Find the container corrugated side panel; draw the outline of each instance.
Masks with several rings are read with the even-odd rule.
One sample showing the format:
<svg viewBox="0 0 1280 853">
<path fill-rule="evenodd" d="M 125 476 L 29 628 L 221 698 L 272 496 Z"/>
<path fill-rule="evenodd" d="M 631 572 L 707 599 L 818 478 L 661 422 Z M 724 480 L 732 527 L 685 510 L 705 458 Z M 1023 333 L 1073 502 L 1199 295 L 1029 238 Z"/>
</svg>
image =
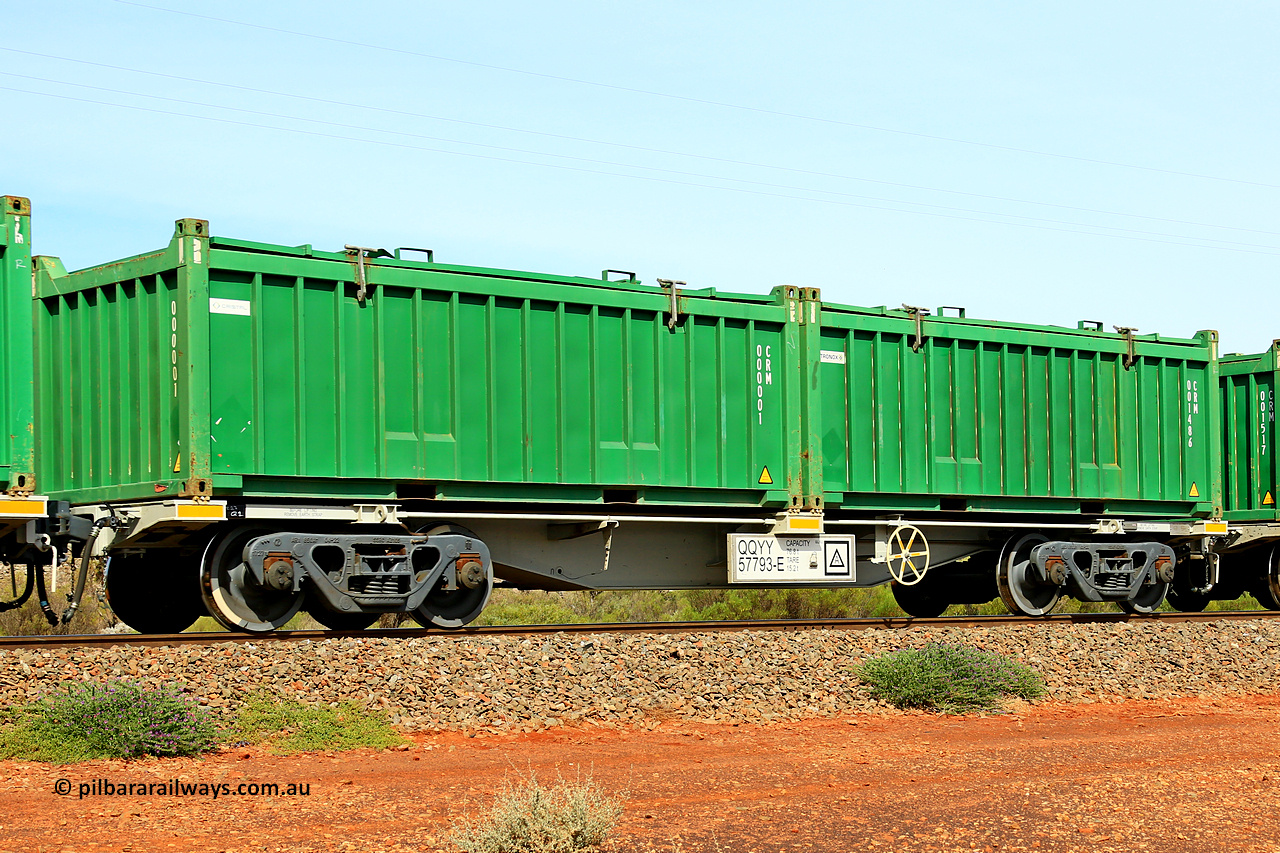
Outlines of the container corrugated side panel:
<svg viewBox="0 0 1280 853">
<path fill-rule="evenodd" d="M 911 349 L 916 323 L 902 313 L 824 306 L 822 349 L 844 354 L 844 365 L 831 358 L 822 364 L 824 489 L 829 493 L 845 493 L 845 505 L 947 508 L 939 497 L 965 498 L 967 508 L 1048 509 L 1075 511 L 1081 502 L 1124 502 L 1133 512 L 1213 514 L 1220 482 L 1214 420 L 1216 371 L 1211 337 L 1189 341 L 1137 340 L 1137 359 L 1130 370 L 1123 366 L 1125 343 L 1120 336 L 942 318 L 926 319 L 923 347 Z"/>
<path fill-rule="evenodd" d="M 1232 521 L 1280 521 L 1277 503 L 1280 492 L 1280 473 L 1275 440 L 1275 399 L 1277 380 L 1280 375 L 1280 342 L 1269 350 L 1257 355 L 1223 357 L 1220 363 L 1220 377 L 1223 417 L 1223 448 L 1225 468 L 1224 517 Z"/>
<path fill-rule="evenodd" d="M 210 277 L 210 300 L 246 307 L 244 313 L 210 313 L 212 471 L 250 478 L 351 478 L 442 483 L 441 496 L 465 493 L 456 483 L 749 491 L 746 503 L 762 501 L 767 488 L 758 483 L 761 468 L 785 469 L 783 374 L 778 369 L 757 410 L 756 350 L 782 353 L 787 322 L 782 306 L 760 298 L 682 297 L 685 315 L 673 332 L 667 325 L 668 298 L 657 288 L 616 290 L 588 280 L 542 281 L 525 274 L 467 274 L 406 264 L 370 264 L 371 296 L 363 306 L 356 300 L 351 262 L 277 252 L 218 249 L 215 240 Z"/>
<path fill-rule="evenodd" d="M 16 475 L 31 475 L 35 471 L 33 426 L 34 372 L 31 321 L 31 257 L 30 204 L 24 197 L 4 196 L 3 201 L 3 218 L 0 222 L 0 327 L 5 331 L 0 347 L 0 379 L 4 380 L 0 393 L 0 479 L 9 489 L 17 486 Z M 23 488 L 41 487 L 42 483 L 24 482 Z"/>
<path fill-rule="evenodd" d="M 171 253 L 163 251 L 68 275 L 55 268 L 42 278 L 42 289 L 35 313 L 38 340 L 40 465 L 45 490 L 52 496 L 79 501 L 172 496 L 188 473 L 189 448 L 182 448 L 179 407 L 180 371 L 186 369 L 185 307 L 179 293 L 180 270 L 173 264 Z"/>
</svg>

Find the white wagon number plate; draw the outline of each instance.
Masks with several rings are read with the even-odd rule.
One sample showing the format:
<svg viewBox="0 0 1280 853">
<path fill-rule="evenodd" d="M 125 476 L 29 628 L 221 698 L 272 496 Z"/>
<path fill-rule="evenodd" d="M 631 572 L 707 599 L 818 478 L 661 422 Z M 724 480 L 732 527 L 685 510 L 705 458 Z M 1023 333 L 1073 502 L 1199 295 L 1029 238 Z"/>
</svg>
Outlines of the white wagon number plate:
<svg viewBox="0 0 1280 853">
<path fill-rule="evenodd" d="M 854 538 L 849 536 L 785 536 L 728 534 L 729 583 L 812 583 L 853 582 L 855 578 L 854 559 Z"/>
</svg>

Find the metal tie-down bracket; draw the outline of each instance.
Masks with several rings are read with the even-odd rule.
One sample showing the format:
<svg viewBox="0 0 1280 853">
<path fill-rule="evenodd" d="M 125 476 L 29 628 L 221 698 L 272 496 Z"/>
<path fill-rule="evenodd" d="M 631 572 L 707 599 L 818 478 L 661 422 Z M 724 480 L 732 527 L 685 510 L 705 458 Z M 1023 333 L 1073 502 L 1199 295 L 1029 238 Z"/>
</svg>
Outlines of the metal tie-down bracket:
<svg viewBox="0 0 1280 853">
<path fill-rule="evenodd" d="M 357 246 L 348 244 L 343 247 L 348 254 L 352 256 L 352 261 L 355 268 L 355 274 L 357 289 L 356 299 L 362 305 L 366 298 L 369 286 L 365 264 L 365 259 L 388 258 L 394 257 L 391 253 L 383 249 Z"/>
<path fill-rule="evenodd" d="M 924 344 L 923 319 L 931 314 L 929 310 L 921 307 L 908 305 L 904 303 L 901 308 L 910 315 L 915 322 L 915 330 L 911 345 L 913 352 L 918 352 Z"/>
<path fill-rule="evenodd" d="M 668 291 L 670 302 L 668 313 L 669 315 L 667 324 L 670 331 L 674 331 L 677 324 L 680 312 L 679 309 L 679 288 L 687 286 L 687 283 L 683 281 L 658 278 L 657 281 L 664 289 Z"/>
<path fill-rule="evenodd" d="M 1123 365 L 1126 370 L 1131 368 L 1136 358 L 1136 342 L 1134 334 L 1139 329 L 1132 327 L 1113 326 L 1116 332 L 1125 337 L 1126 347 L 1126 353 L 1124 359 Z"/>
</svg>

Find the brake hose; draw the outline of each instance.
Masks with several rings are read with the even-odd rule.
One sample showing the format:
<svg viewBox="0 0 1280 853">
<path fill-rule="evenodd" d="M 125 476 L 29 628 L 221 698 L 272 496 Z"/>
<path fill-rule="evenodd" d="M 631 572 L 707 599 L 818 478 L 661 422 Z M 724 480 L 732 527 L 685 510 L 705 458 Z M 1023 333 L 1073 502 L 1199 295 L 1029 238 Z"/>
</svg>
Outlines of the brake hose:
<svg viewBox="0 0 1280 853">
<path fill-rule="evenodd" d="M 53 610 L 48 600 L 44 569 L 43 565 L 37 568 L 33 565 L 31 567 L 35 574 L 35 583 L 37 591 L 39 606 L 50 626 L 58 626 L 58 616 Z M 58 555 L 58 550 L 53 548 L 53 559 L 56 563 Z"/>
<path fill-rule="evenodd" d="M 3 612 L 21 607 L 29 598 L 33 590 L 37 568 L 32 564 L 28 562 L 27 567 L 25 586 L 21 595 L 10 601 L 0 602 L 0 612 Z M 16 573 L 17 568 L 16 565 L 11 563 L 10 568 L 11 573 Z"/>
<path fill-rule="evenodd" d="M 99 533 L 102 528 L 102 524 L 95 524 L 87 540 L 82 553 L 73 593 L 68 596 L 69 605 L 62 615 L 60 621 L 61 625 L 66 625 L 70 622 L 80 605 L 87 579 L 89 558 Z M 50 616 L 51 610 L 46 612 L 46 619 Z"/>
</svg>

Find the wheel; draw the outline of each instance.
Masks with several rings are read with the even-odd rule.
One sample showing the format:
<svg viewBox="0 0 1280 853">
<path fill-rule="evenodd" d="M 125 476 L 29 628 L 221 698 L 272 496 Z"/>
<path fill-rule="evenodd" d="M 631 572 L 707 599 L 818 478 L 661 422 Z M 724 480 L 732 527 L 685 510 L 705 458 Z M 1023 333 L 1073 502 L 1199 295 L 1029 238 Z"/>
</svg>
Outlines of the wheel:
<svg viewBox="0 0 1280 853">
<path fill-rule="evenodd" d="M 252 528 L 238 528 L 210 541 L 205 550 L 201 566 L 201 591 L 206 606 L 215 619 L 230 630 L 260 633 L 278 630 L 297 614 L 303 603 L 303 596 L 291 590 L 280 590 L 256 584 L 242 558 L 246 544 L 258 537 L 268 535 L 270 531 Z"/>
<path fill-rule="evenodd" d="M 104 584 L 108 604 L 121 622 L 142 634 L 163 634 L 178 633 L 190 627 L 206 610 L 200 591 L 198 570 L 195 565 L 185 564 L 177 554 L 165 553 L 110 556 L 105 575 Z"/>
<path fill-rule="evenodd" d="M 457 589 L 451 590 L 444 589 L 442 579 L 439 586 L 431 591 L 421 605 L 411 613 L 412 618 L 424 627 L 436 627 L 448 629 L 460 629 L 478 617 L 487 603 L 493 588 L 492 566 L 474 586 L 459 585 Z M 465 528 L 452 524 L 437 526 L 425 531 L 429 535 L 438 535 L 452 533 L 479 539 L 475 534 Z"/>
<path fill-rule="evenodd" d="M 463 587 L 452 591 L 439 588 L 430 592 L 421 606 L 412 612 L 412 618 L 424 627 L 436 627 L 450 629 L 458 629 L 464 627 L 478 617 L 486 604 L 493 588 L 493 578 L 489 574 L 480 586 L 474 589 Z"/>
<path fill-rule="evenodd" d="M 949 605 L 948 601 L 932 592 L 922 589 L 920 585 L 905 585 L 895 582 L 891 583 L 892 592 L 899 607 L 911 617 L 922 618 L 934 618 L 941 615 Z"/>
<path fill-rule="evenodd" d="M 893 581 L 898 585 L 907 586 L 919 583 L 924 577 L 929 565 L 930 552 L 926 536 L 917 528 L 910 525 L 901 525 L 895 529 L 889 538 L 886 563 Z"/>
<path fill-rule="evenodd" d="M 380 614 L 363 612 L 341 613 L 329 609 L 320 602 L 314 594 L 307 594 L 305 605 L 306 611 L 310 617 L 328 629 L 336 631 L 357 631 L 366 629 L 379 619 Z"/>
<path fill-rule="evenodd" d="M 1263 574 L 1254 585 L 1251 591 L 1265 609 L 1272 610 L 1280 610 L 1280 546 L 1274 546 L 1267 553 L 1263 568 Z"/>
<path fill-rule="evenodd" d="M 1166 597 L 1171 606 L 1175 609 L 1182 612 L 1203 612 L 1212 598 L 1212 594 L 1207 592 L 1198 592 L 1192 591 L 1185 581 L 1176 580 L 1170 585 Z"/>
<path fill-rule="evenodd" d="M 1126 613 L 1140 615 L 1155 612 L 1164 601 L 1171 585 L 1169 582 L 1157 582 L 1143 584 L 1134 598 L 1117 602 L 1121 609 Z"/>
<path fill-rule="evenodd" d="M 1039 534 L 1028 534 L 1008 540 L 997 563 L 997 585 L 1001 598 L 1011 613 L 1035 617 L 1048 615 L 1059 601 L 1062 590 L 1060 586 L 1039 582 L 1031 574 L 1031 552 L 1034 547 L 1047 541 L 1046 537 Z"/>
<path fill-rule="evenodd" d="M 1280 546 L 1275 546 L 1266 550 L 1262 562 L 1260 576 L 1249 586 L 1249 590 L 1265 610 L 1280 610 Z"/>
</svg>

